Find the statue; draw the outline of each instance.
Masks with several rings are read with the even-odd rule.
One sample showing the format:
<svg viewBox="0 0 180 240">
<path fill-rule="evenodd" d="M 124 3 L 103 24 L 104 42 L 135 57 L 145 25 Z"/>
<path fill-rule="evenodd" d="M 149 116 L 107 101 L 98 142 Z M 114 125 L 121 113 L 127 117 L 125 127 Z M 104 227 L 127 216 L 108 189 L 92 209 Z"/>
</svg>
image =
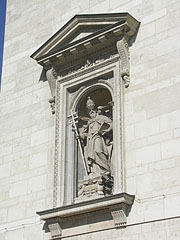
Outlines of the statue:
<svg viewBox="0 0 180 240">
<path fill-rule="evenodd" d="M 110 166 L 110 162 L 111 152 L 108 151 L 108 147 L 111 146 L 112 148 L 112 139 L 109 138 L 112 137 L 112 120 L 106 116 L 102 114 L 102 106 L 98 106 L 97 110 L 93 109 L 89 111 L 89 114 L 90 118 L 86 125 L 84 125 L 82 129 L 79 130 L 81 139 L 82 139 L 87 142 L 84 150 L 85 152 L 85 157 L 87 164 L 88 168 L 88 172 L 91 173 L 99 175 L 102 174 L 110 174 L 111 171 Z"/>
<path fill-rule="evenodd" d="M 104 191 L 98 189 L 105 189 L 103 186 L 106 181 L 107 185 L 111 185 L 110 187 L 105 186 L 107 191 L 107 188 L 110 193 L 112 189 L 112 175 L 111 162 L 113 146 L 113 123 L 111 118 L 105 114 L 105 110 L 107 110 L 107 106 L 99 106 L 95 109 L 95 103 L 89 96 L 86 105 L 88 112 L 89 118 L 84 119 L 83 117 L 78 117 L 78 123 L 75 127 L 76 129 L 75 133 L 78 140 L 79 146 L 80 147 L 85 168 L 87 175 L 86 179 L 86 183 L 84 182 L 80 185 L 79 190 L 79 196 L 85 194 L 89 194 L 90 189 L 94 191 L 93 185 L 97 187 L 97 192 L 103 194 Z"/>
</svg>

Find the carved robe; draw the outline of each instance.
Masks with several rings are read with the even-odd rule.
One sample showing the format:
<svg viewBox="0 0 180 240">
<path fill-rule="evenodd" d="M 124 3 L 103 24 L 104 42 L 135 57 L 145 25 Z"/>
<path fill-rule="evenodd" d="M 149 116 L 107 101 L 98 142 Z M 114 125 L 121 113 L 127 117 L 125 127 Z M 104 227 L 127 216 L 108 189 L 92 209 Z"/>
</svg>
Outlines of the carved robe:
<svg viewBox="0 0 180 240">
<path fill-rule="evenodd" d="M 112 128 L 112 120 L 107 117 L 103 115 L 97 115 L 94 119 L 90 119 L 88 122 L 87 127 L 87 139 L 86 152 L 86 156 L 87 162 L 90 168 L 92 173 L 97 173 L 97 174 L 106 172 L 110 172 L 109 155 L 107 147 L 105 140 L 107 140 L 102 136 L 104 131 L 106 131 L 107 128 L 109 132 Z"/>
</svg>

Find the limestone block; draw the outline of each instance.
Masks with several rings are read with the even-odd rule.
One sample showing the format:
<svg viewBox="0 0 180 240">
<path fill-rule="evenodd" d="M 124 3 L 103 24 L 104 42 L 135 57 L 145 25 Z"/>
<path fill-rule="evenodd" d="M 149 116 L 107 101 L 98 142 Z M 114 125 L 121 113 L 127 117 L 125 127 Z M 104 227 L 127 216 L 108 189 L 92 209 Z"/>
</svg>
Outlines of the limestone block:
<svg viewBox="0 0 180 240">
<path fill-rule="evenodd" d="M 115 12 L 115 9 L 118 13 L 118 11 L 125 12 L 128 10 L 130 12 L 129 10 L 135 8 L 141 4 L 142 4 L 142 0 L 132 0 L 134 1 L 129 1 L 126 3 L 122 5 L 119 5 L 119 7 L 117 7 L 112 10 L 111 11 L 111 12 Z"/>
<path fill-rule="evenodd" d="M 31 138 L 31 145 L 32 147 L 35 146 L 45 143 L 48 141 L 48 129 L 43 129 L 39 131 L 37 131 L 32 133 Z"/>
<path fill-rule="evenodd" d="M 180 136 L 180 128 L 176 128 L 175 130 L 174 128 L 174 138 L 179 138 Z"/>
<path fill-rule="evenodd" d="M 111 9 L 115 9 L 115 8 L 123 5 L 129 2 L 128 0 L 121 0 L 123 1 L 116 0 L 112 0 L 114 1 L 110 1 L 110 7 Z"/>
<path fill-rule="evenodd" d="M 154 172 L 151 173 L 151 179 L 150 177 L 151 185 L 154 191 L 160 190 L 164 192 L 165 189 L 169 189 L 174 187 L 178 187 L 179 186 L 180 172 L 180 167 L 178 166 L 175 167 L 166 169 Z"/>
<path fill-rule="evenodd" d="M 168 230 L 167 233 L 167 239 L 179 240 L 180 238 L 180 232 L 179 227 L 175 229 L 173 228 Z"/>
<path fill-rule="evenodd" d="M 150 234 L 152 230 L 152 223 L 145 223 L 147 224 L 142 224 L 141 227 L 141 234 L 145 233 L 149 233 Z"/>
<path fill-rule="evenodd" d="M 144 89 L 139 89 L 137 90 L 128 92 L 127 96 L 126 94 L 126 99 L 129 100 L 131 100 L 141 96 L 142 97 L 143 96 L 145 92 Z"/>
<path fill-rule="evenodd" d="M 21 134 L 22 132 L 22 136 L 30 135 L 31 133 L 31 128 L 24 128 L 26 129 L 22 129 Z"/>
<path fill-rule="evenodd" d="M 27 181 L 21 181 L 23 182 L 19 182 L 11 184 L 9 194 L 10 198 L 12 198 L 18 196 L 27 194 L 28 190 L 27 185 Z"/>
<path fill-rule="evenodd" d="M 47 152 L 42 152 L 34 154 L 30 157 L 29 162 L 30 169 L 36 168 L 38 167 L 45 166 L 47 163 Z"/>
<path fill-rule="evenodd" d="M 20 109 L 28 106 L 32 104 L 32 93 L 29 93 L 16 99 L 15 106 L 16 104 L 16 109 Z M 25 79 L 24 80 L 25 82 Z"/>
<path fill-rule="evenodd" d="M 140 240 L 153 240 L 151 239 L 156 240 L 168 240 L 166 237 L 166 232 L 164 231 L 159 231 L 155 232 L 147 233 L 140 234 L 139 239 Z"/>
<path fill-rule="evenodd" d="M 155 35 L 156 31 L 155 26 L 155 22 L 151 22 L 151 23 L 143 25 L 140 29 L 140 31 L 138 35 L 138 38 L 140 41 L 151 37 L 154 35 Z"/>
<path fill-rule="evenodd" d="M 126 149 L 127 151 L 132 150 L 143 147 L 148 145 L 147 140 L 146 138 L 143 138 L 139 139 L 135 139 L 134 141 L 127 143 L 126 144 Z M 135 156 L 134 157 L 135 159 Z"/>
<path fill-rule="evenodd" d="M 13 133 L 3 135 L 0 140 L 1 143 L 5 142 L 9 142 L 14 139 L 21 137 L 21 131 L 17 131 L 15 132 L 11 132 Z"/>
<path fill-rule="evenodd" d="M 167 131 L 167 130 L 175 128 L 180 127 L 180 110 L 176 110 L 178 111 L 171 112 L 171 113 L 160 116 L 160 131 Z"/>
<path fill-rule="evenodd" d="M 148 173 L 148 165 L 146 164 L 142 164 L 138 165 L 135 167 L 128 170 L 127 171 L 126 176 L 129 177 L 141 175 L 147 173 Z"/>
<path fill-rule="evenodd" d="M 180 153 L 180 139 L 176 139 L 172 140 L 166 141 L 161 144 L 162 158 L 164 159 L 174 157 L 179 155 Z"/>
<path fill-rule="evenodd" d="M 0 222 L 1 224 L 6 222 L 7 220 L 7 209 L 6 208 L 2 209 L 1 207 L 0 212 Z M 0 237 L 0 239 L 1 239 L 1 238 Z"/>
<path fill-rule="evenodd" d="M 176 159 L 172 158 L 169 159 L 160 161 L 151 163 L 149 165 L 149 170 L 150 172 L 157 171 L 170 168 L 176 167 Z"/>
<path fill-rule="evenodd" d="M 148 146 L 147 146 L 136 150 L 136 154 L 135 159 L 136 157 L 136 163 L 137 165 L 141 165 L 153 162 L 159 161 L 161 158 L 161 151 L 160 144 L 156 144 Z"/>
<path fill-rule="evenodd" d="M 174 196 L 172 195 L 168 196 L 164 199 L 165 213 L 165 217 L 168 217 L 166 218 L 170 217 L 175 216 L 179 214 L 180 214 L 180 199 L 178 195 L 174 194 Z"/>
<path fill-rule="evenodd" d="M 128 177 L 126 181 L 126 186 L 127 192 L 129 192 L 131 194 L 136 195 L 136 190 L 137 192 L 136 187 L 136 177 Z"/>
<path fill-rule="evenodd" d="M 15 107 L 15 100 L 10 100 L 12 101 L 5 102 L 5 103 L 1 105 L 1 108 L 0 113 L 3 115 L 11 112 L 14 111 Z"/>
<path fill-rule="evenodd" d="M 180 17 L 178 8 L 177 4 L 178 3 L 174 4 L 175 9 L 170 10 L 170 6 L 167 10 L 167 15 L 163 18 L 157 20 L 156 23 L 156 29 L 157 33 L 162 32 L 164 32 L 166 35 L 167 30 L 172 28 L 180 26 L 178 24 L 179 17 Z M 173 6 L 172 4 L 171 6 Z"/>
<path fill-rule="evenodd" d="M 146 137 L 148 136 L 157 134 L 159 131 L 159 118 L 152 118 L 154 119 L 147 120 L 140 123 L 137 123 L 135 126 L 135 138 L 141 138 Z"/>
<path fill-rule="evenodd" d="M 127 127 L 126 126 L 125 131 L 126 141 L 128 142 L 134 140 L 134 126 L 132 125 Z"/>
<path fill-rule="evenodd" d="M 1 133 L 7 134 L 18 131 L 19 130 L 27 127 L 27 128 L 31 126 L 31 113 L 27 110 L 23 110 L 25 111 L 21 112 L 14 114 L 15 113 L 11 114 L 5 115 L 0 118 L 1 130 L 2 128 Z M 2 151 L 0 151 L 0 154 L 5 154 L 8 152 Z M 11 142 L 8 142 L 7 145 L 11 144 Z"/>
<path fill-rule="evenodd" d="M 155 219 L 159 219 L 164 218 L 164 210 L 163 199 L 158 199 L 157 197 L 156 201 L 149 201 L 142 203 L 143 218 L 145 222 L 146 221 Z"/>
<path fill-rule="evenodd" d="M 10 176 L 11 164 L 9 163 L 5 163 L 7 164 L 2 164 L 0 168 L 0 180 L 2 178 L 9 177 Z"/>
<path fill-rule="evenodd" d="M 169 228 L 176 228 L 174 229 L 179 228 L 180 224 L 180 218 L 175 218 L 173 219 L 169 219 L 167 222 L 168 229 Z"/>
<path fill-rule="evenodd" d="M 9 240 L 16 239 L 20 240 L 24 240 L 24 229 L 22 228 L 20 229 L 19 229 L 11 231 L 7 231 L 6 234 L 6 238 L 4 239 Z"/>
<path fill-rule="evenodd" d="M 16 62 L 14 63 L 13 63 L 10 65 L 5 65 L 4 63 L 3 68 L 3 78 L 6 77 L 10 77 L 8 76 L 14 75 L 18 72 L 17 71 L 18 66 Z"/>
<path fill-rule="evenodd" d="M 169 37 L 175 35 L 179 32 L 179 28 L 178 27 L 174 27 L 174 28 L 169 29 L 167 33 L 168 38 Z"/>
<path fill-rule="evenodd" d="M 63 12 L 62 19 L 65 23 L 66 22 L 76 14 L 79 13 L 80 8 L 78 7 L 76 7 L 76 8 L 72 10 L 71 8 L 71 11 Z"/>
<path fill-rule="evenodd" d="M 26 207 L 25 203 L 19 203 L 13 206 L 8 208 L 8 221 L 16 221 L 21 219 L 25 219 L 26 215 Z"/>
<path fill-rule="evenodd" d="M 37 90 L 33 92 L 33 103 L 36 103 L 41 101 L 46 100 L 50 97 L 50 91 L 47 87 L 43 87 L 43 88 Z"/>
<path fill-rule="evenodd" d="M 10 186 L 8 182 L 6 185 L 5 181 L 2 180 L 4 179 L 1 179 L 0 184 L 0 193 L 1 191 L 0 196 L 0 201 L 2 201 L 2 202 L 8 199 L 9 197 L 9 190 Z"/>
<path fill-rule="evenodd" d="M 172 86 L 172 82 L 171 78 L 176 76 L 179 75 L 179 63 L 176 59 L 176 57 L 173 62 L 173 60 L 169 61 L 168 65 L 167 63 L 166 63 L 159 65 L 159 67 L 157 69 L 157 77 L 158 81 L 162 81 L 164 82 L 160 84 L 165 84 L 163 85 L 165 86 L 162 85 L 161 89 L 163 87 L 169 87 L 167 86 L 171 84 L 167 84 L 163 81 L 167 79 L 170 83 L 171 83 Z M 160 83 L 159 82 L 157 88 L 161 88 L 159 86 Z M 168 59 L 168 53 L 166 58 Z"/>
<path fill-rule="evenodd" d="M 1 231 L 0 234 L 0 240 L 5 240 L 5 233 L 6 235 L 5 231 Z"/>
<path fill-rule="evenodd" d="M 46 179 L 46 175 L 42 175 L 42 176 L 33 177 L 28 180 L 28 193 L 30 193 L 40 191 L 46 188 L 47 184 Z"/>
<path fill-rule="evenodd" d="M 43 199 L 39 200 L 31 201 L 27 202 L 27 207 L 26 216 L 29 217 L 33 217 L 37 211 L 41 211 L 45 209 L 46 209 L 46 199 Z"/>
<path fill-rule="evenodd" d="M 151 226 L 152 232 L 156 232 L 159 231 L 167 229 L 166 228 L 167 221 L 154 221 L 156 222 L 152 222 Z"/>
<path fill-rule="evenodd" d="M 179 86 L 177 85 L 173 85 L 169 87 L 166 87 L 160 90 L 156 90 L 145 95 L 135 99 L 134 102 L 134 111 L 140 111 L 145 110 L 147 113 L 147 118 L 151 118 L 164 114 L 174 111 L 178 110 L 179 108 L 179 101 L 180 103 L 179 94 Z"/>
<path fill-rule="evenodd" d="M 42 224 L 38 224 L 27 227 L 24 229 L 24 233 L 25 239 L 22 240 L 31 240 L 33 239 L 44 240 L 43 235 L 42 227 L 43 229 L 43 222 Z"/>
<path fill-rule="evenodd" d="M 162 142 L 173 138 L 173 131 L 168 131 L 166 132 L 161 133 L 148 137 L 147 140 L 147 144 L 149 145 L 157 143 L 161 143 Z"/>
<path fill-rule="evenodd" d="M 30 146 L 31 138 L 31 136 L 30 135 L 26 135 L 26 136 L 18 138 L 13 140 L 13 153 L 20 151 L 22 151 L 26 149 Z"/>
<path fill-rule="evenodd" d="M 127 151 L 126 154 L 126 167 L 127 169 L 132 168 L 136 166 L 135 151 L 133 150 L 131 151 Z"/>
<path fill-rule="evenodd" d="M 130 225 L 132 226 L 128 226 L 127 229 L 122 229 L 122 236 L 124 237 L 125 236 L 129 236 L 127 237 L 133 236 L 139 234 L 141 234 L 141 226 L 139 225 L 134 225 L 136 226 Z"/>
<path fill-rule="evenodd" d="M 173 36 L 166 39 L 162 41 L 157 43 L 157 56 L 161 56 L 170 52 L 172 52 L 179 49 L 179 34 L 177 34 Z"/>
<path fill-rule="evenodd" d="M 104 1 L 100 3 L 95 5 L 91 8 L 90 7 L 90 11 L 92 11 L 94 13 L 100 13 L 104 12 L 102 13 L 108 12 L 109 8 L 109 0 L 104 0 Z"/>
<path fill-rule="evenodd" d="M 156 20 L 159 18 L 163 17 L 167 14 L 167 10 L 168 9 L 164 8 L 160 10 L 155 12 L 150 15 L 147 16 L 142 19 L 142 24 L 146 24 Z"/>
<path fill-rule="evenodd" d="M 152 174 L 151 173 L 148 173 L 144 174 L 137 176 L 137 191 L 138 195 L 140 193 L 152 192 L 153 188 L 151 180 L 152 176 Z"/>
<path fill-rule="evenodd" d="M 33 125 L 36 125 L 44 122 L 45 120 L 47 121 L 49 120 L 50 122 L 52 118 L 51 114 L 48 114 L 52 111 L 51 110 L 49 106 L 48 101 L 42 106 L 41 104 L 41 109 L 36 109 L 32 114 L 32 121 Z"/>
</svg>

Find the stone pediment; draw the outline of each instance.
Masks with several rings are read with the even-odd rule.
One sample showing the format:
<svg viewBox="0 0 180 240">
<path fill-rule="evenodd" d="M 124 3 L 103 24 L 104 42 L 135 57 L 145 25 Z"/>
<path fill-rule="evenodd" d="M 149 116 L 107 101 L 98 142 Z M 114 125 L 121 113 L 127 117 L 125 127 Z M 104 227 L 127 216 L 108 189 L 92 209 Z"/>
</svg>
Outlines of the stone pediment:
<svg viewBox="0 0 180 240">
<path fill-rule="evenodd" d="M 76 52 L 80 58 L 82 54 L 92 53 L 92 51 L 96 51 L 100 48 L 105 47 L 112 45 L 117 41 L 117 37 L 126 33 L 128 39 L 135 35 L 139 26 L 139 22 L 127 13 L 114 13 L 110 14 L 90 14 L 76 15 L 49 39 L 37 50 L 30 56 L 40 64 L 45 67 L 49 66 L 51 62 L 61 62 L 63 61 L 68 62 L 68 59 L 75 59 Z"/>
</svg>

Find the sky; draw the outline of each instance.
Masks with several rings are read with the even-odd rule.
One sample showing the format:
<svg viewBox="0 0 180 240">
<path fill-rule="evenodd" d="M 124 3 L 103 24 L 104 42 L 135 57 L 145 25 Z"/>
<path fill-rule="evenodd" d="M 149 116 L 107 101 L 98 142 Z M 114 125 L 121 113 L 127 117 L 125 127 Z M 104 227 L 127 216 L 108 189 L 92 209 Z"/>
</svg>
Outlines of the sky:
<svg viewBox="0 0 180 240">
<path fill-rule="evenodd" d="M 6 0 L 0 0 L 0 87 L 1 85 L 2 66 L 2 62 L 3 54 L 4 38 L 4 33 L 5 23 L 6 7 Z"/>
</svg>

